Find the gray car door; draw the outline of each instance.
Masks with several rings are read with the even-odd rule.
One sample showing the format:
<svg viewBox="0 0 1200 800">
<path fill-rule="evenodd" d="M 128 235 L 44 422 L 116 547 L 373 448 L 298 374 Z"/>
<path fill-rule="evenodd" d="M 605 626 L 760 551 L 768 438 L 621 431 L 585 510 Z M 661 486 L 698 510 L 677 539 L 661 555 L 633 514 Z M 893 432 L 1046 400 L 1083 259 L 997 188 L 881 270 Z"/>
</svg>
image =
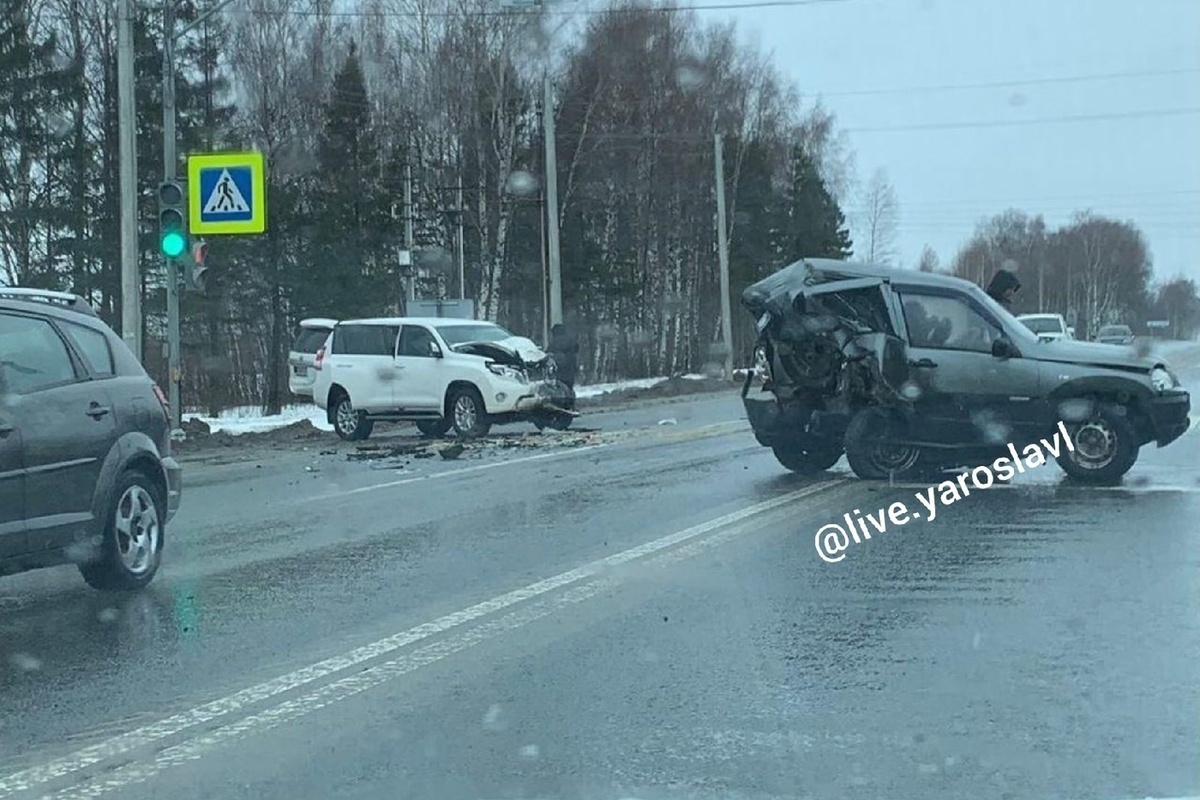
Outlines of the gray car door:
<svg viewBox="0 0 1200 800">
<path fill-rule="evenodd" d="M 0 559 L 27 551 L 24 516 L 24 474 L 20 432 L 6 411 L 6 399 L 4 385 L 4 364 L 0 361 Z M 0 352 L 0 360 L 4 354 Z"/>
<path fill-rule="evenodd" d="M 1038 424 L 1040 388 L 1038 362 L 1018 357 L 998 357 L 993 354 L 994 341 L 1008 338 L 1001 323 L 987 309 L 968 294 L 949 287 L 893 285 L 903 312 L 907 334 L 910 372 L 919 393 L 915 404 L 920 416 L 930 424 L 923 426 L 929 438 L 949 444 L 987 443 L 1000 445 L 1027 437 Z"/>
<path fill-rule="evenodd" d="M 10 400 L 5 412 L 20 433 L 24 457 L 25 509 L 28 542 L 32 551 L 61 546 L 94 530 L 92 505 L 103 461 L 116 441 L 117 431 L 110 397 L 103 380 L 88 380 L 85 370 L 56 327 L 45 317 L 0 313 L 0 335 L 16 346 L 5 358 L 17 362 L 8 364 L 7 379 Z"/>
</svg>

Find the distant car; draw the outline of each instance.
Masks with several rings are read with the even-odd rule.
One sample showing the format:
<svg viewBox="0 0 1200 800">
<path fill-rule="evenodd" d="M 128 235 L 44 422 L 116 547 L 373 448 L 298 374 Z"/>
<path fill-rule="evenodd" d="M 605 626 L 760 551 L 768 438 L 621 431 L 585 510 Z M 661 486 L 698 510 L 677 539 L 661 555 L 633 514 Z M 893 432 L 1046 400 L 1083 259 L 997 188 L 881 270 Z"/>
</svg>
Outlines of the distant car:
<svg viewBox="0 0 1200 800">
<path fill-rule="evenodd" d="M 317 352 L 325 343 L 329 335 L 337 324 L 337 320 L 326 318 L 309 318 L 300 320 L 288 358 L 289 368 L 289 389 L 291 393 L 300 397 L 311 398 L 313 394 L 313 385 L 317 372 L 314 365 Z"/>
<path fill-rule="evenodd" d="M 1097 333 L 1095 338 L 1097 342 L 1105 344 L 1125 345 L 1129 345 L 1133 343 L 1135 338 L 1129 326 L 1125 325 L 1107 325 L 1101 327 Z"/>
<path fill-rule="evenodd" d="M 103 323 L 82 298 L 66 293 L 0 287 L 0 575 L 75 562 L 89 586 L 107 590 L 136 590 L 150 583 L 161 563 L 166 526 L 178 510 L 181 494 L 181 468 L 170 454 L 168 400 L 119 336 Z"/>
<path fill-rule="evenodd" d="M 575 397 L 572 389 L 557 378 L 555 361 L 526 337 L 518 337 L 495 323 L 463 319 L 402 317 L 340 321 L 316 358 L 317 377 L 313 389 L 314 402 L 325 410 L 338 436 L 348 441 L 368 438 L 376 421 L 412 421 L 427 436 L 442 436 L 452 429 L 463 438 L 485 436 L 493 424 L 528 421 L 539 427 L 565 429 L 571 424 Z"/>
<path fill-rule="evenodd" d="M 1073 329 L 1068 325 L 1061 314 L 1039 313 L 1021 315 L 1016 318 L 1021 322 L 1042 341 L 1050 341 L 1074 338 Z"/>
</svg>

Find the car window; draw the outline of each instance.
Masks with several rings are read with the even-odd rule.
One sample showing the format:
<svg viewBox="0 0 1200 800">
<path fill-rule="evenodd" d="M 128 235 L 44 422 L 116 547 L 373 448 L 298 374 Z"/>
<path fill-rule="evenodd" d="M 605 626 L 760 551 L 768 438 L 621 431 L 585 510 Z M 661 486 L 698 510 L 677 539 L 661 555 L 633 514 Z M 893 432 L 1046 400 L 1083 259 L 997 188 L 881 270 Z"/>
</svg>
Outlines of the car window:
<svg viewBox="0 0 1200 800">
<path fill-rule="evenodd" d="M 403 356 L 424 357 L 432 357 L 432 347 L 436 342 L 432 333 L 427 329 L 421 326 L 405 325 L 401 332 L 399 347 L 399 355 Z"/>
<path fill-rule="evenodd" d="M 1003 331 L 998 325 L 985 317 L 962 298 L 939 295 L 929 295 L 907 292 L 901 293 L 906 325 L 909 331 L 909 342 L 912 346 L 989 353 L 992 349 L 992 343 L 1003 336 Z"/>
<path fill-rule="evenodd" d="M 393 356 L 395 349 L 398 332 L 398 326 L 352 324 L 354 325 L 340 325 L 335 330 L 334 353 L 341 355 Z"/>
<path fill-rule="evenodd" d="M 331 329 L 326 327 L 298 327 L 292 347 L 292 352 L 315 354 L 325 342 Z"/>
<path fill-rule="evenodd" d="M 18 315 L 0 314 L 0 367 L 4 372 L 4 384 L 8 392 L 23 394 L 74 381 L 78 376 L 67 346 L 50 323 L 43 319 Z"/>
<path fill-rule="evenodd" d="M 113 356 L 107 336 L 101 332 L 88 327 L 71 323 L 63 323 L 62 329 L 80 352 L 93 375 L 101 377 L 108 377 L 115 374 L 115 369 Z"/>
</svg>

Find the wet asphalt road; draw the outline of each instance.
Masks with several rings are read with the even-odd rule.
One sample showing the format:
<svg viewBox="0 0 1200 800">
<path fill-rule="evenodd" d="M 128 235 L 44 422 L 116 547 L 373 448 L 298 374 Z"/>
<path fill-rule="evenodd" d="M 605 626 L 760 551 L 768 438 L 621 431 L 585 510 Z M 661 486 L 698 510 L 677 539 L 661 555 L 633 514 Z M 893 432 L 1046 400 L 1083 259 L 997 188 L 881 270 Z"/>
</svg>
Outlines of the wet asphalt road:
<svg viewBox="0 0 1200 800">
<path fill-rule="evenodd" d="M 451 461 L 403 456 L 352 462 L 326 442 L 256 455 L 242 464 L 189 464 L 184 506 L 170 530 L 166 564 L 149 591 L 133 597 L 94 594 L 69 567 L 0 581 L 0 798 L 582 798 L 1129 798 L 1200 796 L 1200 431 L 1163 450 L 1147 449 L 1121 489 L 1068 487 L 1054 464 L 850 548 L 840 564 L 823 563 L 812 546 L 816 529 L 855 509 L 870 513 L 922 488 L 856 482 L 841 465 L 817 480 L 791 477 L 747 433 L 735 394 L 595 414 L 585 422 L 603 432 L 552 437 L 538 447 L 496 447 Z"/>
</svg>

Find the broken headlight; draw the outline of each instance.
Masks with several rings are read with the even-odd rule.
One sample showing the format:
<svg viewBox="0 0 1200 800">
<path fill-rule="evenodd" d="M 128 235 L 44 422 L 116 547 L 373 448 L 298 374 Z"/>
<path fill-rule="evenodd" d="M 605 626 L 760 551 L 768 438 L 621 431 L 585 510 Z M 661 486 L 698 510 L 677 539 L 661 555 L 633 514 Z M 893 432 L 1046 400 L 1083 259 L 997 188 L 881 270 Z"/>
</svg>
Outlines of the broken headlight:
<svg viewBox="0 0 1200 800">
<path fill-rule="evenodd" d="M 1163 392 L 1176 388 L 1179 384 L 1176 378 L 1167 368 L 1159 366 L 1150 371 L 1149 375 L 1152 386 L 1156 391 Z"/>
<path fill-rule="evenodd" d="M 527 383 L 528 379 L 524 371 L 512 366 L 493 363 L 489 363 L 487 367 L 493 374 L 523 383 Z"/>
</svg>

